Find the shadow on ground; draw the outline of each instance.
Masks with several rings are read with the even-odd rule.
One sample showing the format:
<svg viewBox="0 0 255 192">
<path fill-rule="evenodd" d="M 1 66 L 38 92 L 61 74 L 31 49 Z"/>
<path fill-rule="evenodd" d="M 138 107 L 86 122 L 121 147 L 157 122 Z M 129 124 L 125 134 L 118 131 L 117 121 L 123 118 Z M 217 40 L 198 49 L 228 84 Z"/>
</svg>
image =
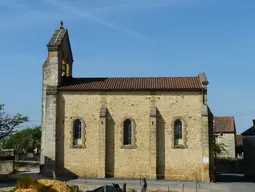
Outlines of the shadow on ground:
<svg viewBox="0 0 255 192">
<path fill-rule="evenodd" d="M 243 175 L 245 174 L 229 174 L 221 173 L 217 173 L 215 177 L 215 181 L 216 183 L 219 182 L 224 183 L 239 182 L 239 183 L 242 182 L 251 182 L 255 183 L 255 181 L 254 180 L 250 178 L 247 178 Z"/>
<path fill-rule="evenodd" d="M 0 189 L 3 188 L 10 187 L 14 187 L 16 182 L 16 179 L 11 178 L 10 179 L 8 175 L 4 175 L 0 174 Z"/>
</svg>

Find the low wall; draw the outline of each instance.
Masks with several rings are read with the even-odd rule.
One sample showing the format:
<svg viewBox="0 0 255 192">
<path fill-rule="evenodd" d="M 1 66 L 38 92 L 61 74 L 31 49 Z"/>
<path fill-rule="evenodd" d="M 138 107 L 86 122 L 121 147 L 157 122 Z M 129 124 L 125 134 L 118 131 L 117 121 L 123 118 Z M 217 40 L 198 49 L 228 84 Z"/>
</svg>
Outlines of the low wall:
<svg viewBox="0 0 255 192">
<path fill-rule="evenodd" d="M 0 150 L 0 174 L 9 174 L 13 172 L 14 168 L 14 161 L 15 157 L 14 154 L 14 150 L 10 150 L 12 149 L 8 150 Z"/>
<path fill-rule="evenodd" d="M 221 173 L 230 173 L 243 174 L 244 172 L 244 164 L 243 159 L 217 159 L 215 160 L 216 172 Z"/>
<path fill-rule="evenodd" d="M 9 174 L 13 172 L 14 168 L 14 161 L 10 160 L 5 160 L 7 161 L 0 161 L 0 174 Z"/>
</svg>

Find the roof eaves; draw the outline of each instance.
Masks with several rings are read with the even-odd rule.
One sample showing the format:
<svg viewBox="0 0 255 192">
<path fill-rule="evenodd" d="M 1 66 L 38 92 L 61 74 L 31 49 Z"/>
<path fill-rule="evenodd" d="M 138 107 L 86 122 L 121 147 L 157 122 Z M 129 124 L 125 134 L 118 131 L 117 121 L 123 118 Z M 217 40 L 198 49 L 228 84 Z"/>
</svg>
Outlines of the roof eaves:
<svg viewBox="0 0 255 192">
<path fill-rule="evenodd" d="M 255 128 L 253 126 L 251 127 L 242 133 L 240 134 L 243 136 L 253 136 L 254 135 L 255 137 Z"/>
<path fill-rule="evenodd" d="M 201 91 L 201 89 L 197 88 L 185 88 L 173 89 L 169 89 L 151 88 L 142 88 L 138 89 L 126 88 L 115 88 L 103 89 L 91 88 L 85 89 L 87 88 L 82 89 L 76 88 L 60 87 L 57 87 L 58 91 L 65 91 L 69 92 L 76 91 L 74 92 L 83 91 L 186 91 L 190 92 L 195 91 Z"/>
</svg>

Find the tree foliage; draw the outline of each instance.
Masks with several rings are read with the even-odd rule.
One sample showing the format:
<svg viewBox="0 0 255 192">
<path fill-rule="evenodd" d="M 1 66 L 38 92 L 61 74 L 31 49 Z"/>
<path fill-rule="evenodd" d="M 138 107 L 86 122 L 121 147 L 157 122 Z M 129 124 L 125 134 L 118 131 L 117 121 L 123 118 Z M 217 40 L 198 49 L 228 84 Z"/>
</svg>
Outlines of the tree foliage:
<svg viewBox="0 0 255 192">
<path fill-rule="evenodd" d="M 40 149 L 41 143 L 41 127 L 37 126 L 36 127 L 28 128 L 21 130 L 15 133 L 11 136 L 4 139 L 3 139 L 1 144 L 3 149 L 13 149 L 19 154 L 26 153 L 26 150 L 30 147 L 34 148 L 33 149 L 37 148 Z"/>
<path fill-rule="evenodd" d="M 223 143 L 214 143 L 214 151 L 215 157 L 222 155 L 226 150 L 225 147 L 227 146 Z"/>
<path fill-rule="evenodd" d="M 13 116 L 8 115 L 4 110 L 4 105 L 2 104 L 0 104 L 0 139 L 2 139 L 6 137 L 10 136 L 17 130 L 15 129 L 19 127 L 18 126 L 28 121 L 30 119 L 26 116 L 23 116 L 19 113 Z"/>
</svg>

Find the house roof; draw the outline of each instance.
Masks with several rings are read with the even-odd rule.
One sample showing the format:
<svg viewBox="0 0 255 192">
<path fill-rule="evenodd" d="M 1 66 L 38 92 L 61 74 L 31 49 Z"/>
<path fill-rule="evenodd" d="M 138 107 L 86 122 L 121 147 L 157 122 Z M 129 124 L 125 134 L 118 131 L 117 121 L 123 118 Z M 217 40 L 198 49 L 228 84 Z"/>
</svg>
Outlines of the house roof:
<svg viewBox="0 0 255 192">
<path fill-rule="evenodd" d="M 236 146 L 239 146 L 243 144 L 243 140 L 242 135 L 238 134 L 237 136 L 236 134 Z"/>
<path fill-rule="evenodd" d="M 241 134 L 243 136 L 251 136 L 255 135 L 255 120 L 253 120 L 253 126 L 248 129 Z"/>
<path fill-rule="evenodd" d="M 72 78 L 66 79 L 62 85 L 58 87 L 58 90 L 65 91 L 84 91 L 109 90 L 116 91 L 120 90 L 139 91 L 145 91 L 160 90 L 165 91 L 169 90 L 202 91 L 202 85 L 201 81 L 199 77 L 135 77 L 127 78 Z"/>
<path fill-rule="evenodd" d="M 227 116 L 225 117 L 214 117 L 214 133 L 234 133 L 236 132 L 235 121 L 233 116 Z"/>
</svg>

